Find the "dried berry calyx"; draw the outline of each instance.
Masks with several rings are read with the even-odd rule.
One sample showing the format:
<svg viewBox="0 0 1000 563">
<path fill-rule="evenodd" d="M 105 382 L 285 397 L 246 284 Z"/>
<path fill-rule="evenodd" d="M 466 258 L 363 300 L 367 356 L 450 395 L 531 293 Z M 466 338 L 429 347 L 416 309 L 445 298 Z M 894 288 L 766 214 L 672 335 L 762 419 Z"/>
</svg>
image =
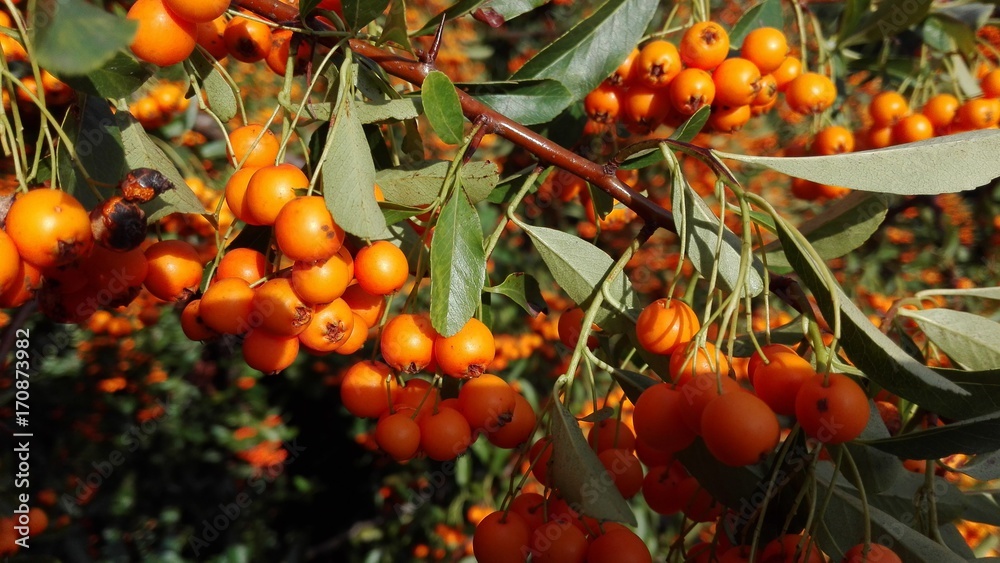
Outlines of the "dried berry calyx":
<svg viewBox="0 0 1000 563">
<path fill-rule="evenodd" d="M 129 172 L 119 185 L 123 197 L 127 202 L 146 203 L 166 191 L 174 188 L 173 184 L 162 174 L 156 170 L 148 168 L 137 168 Z"/>
<path fill-rule="evenodd" d="M 125 199 L 120 196 L 113 196 L 97 206 L 90 212 L 91 228 L 95 241 L 102 246 L 111 250 L 124 251 L 130 250 L 139 246 L 146 237 L 146 215 L 137 203 Z"/>
</svg>

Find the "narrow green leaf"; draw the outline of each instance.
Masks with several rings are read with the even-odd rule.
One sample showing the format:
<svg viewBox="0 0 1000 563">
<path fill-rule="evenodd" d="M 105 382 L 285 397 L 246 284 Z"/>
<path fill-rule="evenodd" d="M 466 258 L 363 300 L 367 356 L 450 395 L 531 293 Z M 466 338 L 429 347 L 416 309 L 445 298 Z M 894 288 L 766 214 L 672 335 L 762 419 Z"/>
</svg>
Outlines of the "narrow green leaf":
<svg viewBox="0 0 1000 563">
<path fill-rule="evenodd" d="M 1000 526 L 1000 505 L 998 505 L 996 494 L 983 493 L 981 494 L 970 494 L 964 495 L 966 509 L 962 514 L 963 519 L 987 524 L 995 526 Z M 1000 452 L 996 452 L 995 456 L 1000 461 Z M 966 464 L 966 468 L 970 464 Z"/>
<path fill-rule="evenodd" d="M 556 402 L 552 419 L 552 463 L 549 473 L 554 484 L 571 507 L 581 513 L 599 520 L 621 522 L 631 525 L 636 525 L 635 515 L 614 484 L 611 478 L 584 437 L 577 421 L 561 402 Z"/>
<path fill-rule="evenodd" d="M 822 258 L 829 259 L 840 257 L 859 247 L 870 238 L 882 222 L 888 209 L 888 199 L 885 195 L 865 192 L 853 192 L 836 202 L 819 214 L 802 223 L 798 229 L 809 241 Z M 768 267 L 777 271 L 786 271 L 792 269 L 777 240 L 760 249 L 767 253 L 767 261 Z"/>
<path fill-rule="evenodd" d="M 611 375 L 622 389 L 626 396 L 634 405 L 638 400 L 643 391 L 659 383 L 663 383 L 662 380 L 653 378 L 633 371 L 625 370 L 614 370 Z"/>
<path fill-rule="evenodd" d="M 548 307 L 542 296 L 540 288 L 536 279 L 530 275 L 522 272 L 511 273 L 500 285 L 484 287 L 484 291 L 504 295 L 515 302 L 531 316 L 535 317 L 540 313 L 548 313 Z"/>
<path fill-rule="evenodd" d="M 970 371 L 941 368 L 934 368 L 935 372 L 968 391 L 969 395 L 962 397 L 954 397 L 947 405 L 947 411 L 958 414 L 952 417 L 961 420 L 989 414 L 1000 411 L 1000 369 L 977 371 Z"/>
<path fill-rule="evenodd" d="M 396 122 L 416 118 L 420 113 L 419 101 L 412 98 L 404 98 L 402 99 L 386 100 L 375 102 L 357 104 L 356 109 L 359 121 L 363 124 L 390 122 Z M 332 104 L 328 103 L 309 104 L 306 108 L 312 118 L 317 120 L 324 121 L 329 119 L 332 111 Z"/>
<path fill-rule="evenodd" d="M 205 214 L 207 210 L 194 194 L 172 161 L 149 137 L 143 128 L 128 112 L 119 111 L 113 116 L 119 129 L 124 150 L 125 163 L 128 169 L 144 167 L 155 169 L 164 175 L 175 186 L 143 206 L 148 223 L 153 223 L 171 213 L 182 213 Z"/>
<path fill-rule="evenodd" d="M 975 2 L 971 2 L 964 4 L 949 4 L 933 6 L 932 14 L 942 14 L 955 20 L 961 23 L 976 32 L 987 23 L 995 8 L 994 4 Z"/>
<path fill-rule="evenodd" d="M 404 49 L 409 52 L 413 51 L 407 31 L 406 12 L 406 5 L 405 0 L 393 0 L 390 5 L 388 14 L 380 36 L 378 42 L 379 46 L 390 42 Z"/>
<path fill-rule="evenodd" d="M 430 313 L 432 324 L 439 334 L 446 337 L 454 335 L 472 318 L 479 304 L 486 273 L 486 258 L 483 246 L 483 235 L 478 213 L 463 192 L 456 192 L 441 210 L 431 242 L 431 298 Z"/>
<path fill-rule="evenodd" d="M 562 83 L 578 100 L 591 91 L 615 69 L 625 59 L 642 37 L 658 6 L 658 0 L 608 0 L 589 17 L 579 22 L 562 36 L 545 47 L 510 77 L 516 80 L 550 78 Z"/>
<path fill-rule="evenodd" d="M 404 166 L 377 171 L 376 180 L 388 201 L 403 205 L 417 207 L 430 204 L 439 194 L 451 163 L 444 161 L 424 161 L 412 166 Z M 488 161 L 473 161 L 464 165 L 460 171 L 461 183 L 473 204 L 479 203 L 489 195 L 498 182 L 499 170 L 496 164 Z"/>
<path fill-rule="evenodd" d="M 590 194 L 590 204 L 593 208 L 596 216 L 602 219 L 607 217 L 614 209 L 617 201 L 611 196 L 602 190 L 588 183 L 587 188 Z"/>
<path fill-rule="evenodd" d="M 500 113 L 524 125 L 532 125 L 549 122 L 574 102 L 574 95 L 560 82 L 550 79 L 532 80 L 459 84 L 460 88 Z"/>
<path fill-rule="evenodd" d="M 825 184 L 835 185 L 865 191 L 903 195 L 926 195 L 969 190 L 989 183 L 1000 175 L 1000 161 L 994 157 L 1000 152 L 1000 130 L 979 130 L 950 135 L 881 149 L 827 156 L 793 157 L 762 157 L 713 151 L 721 158 L 767 167 L 785 174 Z"/>
<path fill-rule="evenodd" d="M 385 233 L 386 223 L 374 195 L 375 169 L 371 151 L 362 124 L 357 116 L 354 99 L 349 86 L 352 82 L 353 67 L 347 59 L 341 71 L 342 81 L 342 92 L 338 109 L 326 142 L 331 144 L 329 152 L 322 164 L 322 186 L 326 204 L 336 222 L 348 232 L 362 238 L 377 238 Z"/>
<path fill-rule="evenodd" d="M 118 17 L 93 4 L 80 0 L 41 0 L 36 4 L 32 28 L 34 49 L 38 64 L 56 75 L 85 75 L 100 68 L 120 50 L 128 47 L 138 28 L 137 22 Z"/>
<path fill-rule="evenodd" d="M 837 44 L 842 43 L 845 38 L 854 34 L 857 30 L 863 18 L 870 11 L 871 0 L 846 0 L 845 7 L 838 27 Z"/>
<path fill-rule="evenodd" d="M 190 59 L 193 64 L 207 98 L 207 104 L 224 123 L 236 116 L 238 110 L 236 94 L 233 88 L 225 79 L 213 63 L 203 56 L 200 52 L 196 51 Z"/>
<path fill-rule="evenodd" d="M 410 35 L 417 36 L 427 35 L 433 33 L 442 22 L 442 13 L 445 17 L 446 22 L 470 13 L 489 0 L 459 0 L 445 10 L 428 19 L 422 27 Z"/>
<path fill-rule="evenodd" d="M 706 278 L 710 276 L 712 269 L 718 265 L 718 278 L 720 286 L 729 292 L 734 291 L 739 276 L 742 240 L 728 228 L 723 228 L 720 255 L 716 250 L 719 239 L 720 220 L 686 181 L 673 184 L 672 207 L 679 232 L 685 232 L 687 236 L 687 257 L 698 271 Z M 744 292 L 752 296 L 759 295 L 763 290 L 764 268 L 758 257 L 754 253 L 751 257 L 752 262 L 743 286 Z"/>
<path fill-rule="evenodd" d="M 439 71 L 432 71 L 425 79 L 421 92 L 421 100 L 427 117 L 431 125 L 443 142 L 455 145 L 462 143 L 464 133 L 464 117 L 457 92 L 450 79 L 443 73 Z"/>
<path fill-rule="evenodd" d="M 471 13 L 480 8 L 490 11 L 492 16 L 499 17 L 501 21 L 508 21 L 548 2 L 550 0 L 463 0 L 456 3 L 443 12 L 446 16 L 446 20 L 451 20 Z M 427 21 L 421 29 L 414 33 L 415 36 L 425 35 L 434 31 L 441 22 L 441 12 Z"/>
<path fill-rule="evenodd" d="M 880 494 L 889 489 L 896 483 L 906 470 L 899 461 L 896 456 L 862 443 L 870 441 L 889 439 L 890 435 L 873 401 L 869 401 L 869 416 L 868 423 L 856 442 L 845 444 L 859 470 L 866 490 L 870 494 Z M 841 471 L 847 477 L 847 467 L 841 466 Z"/>
<path fill-rule="evenodd" d="M 837 312 L 833 308 L 833 297 L 837 297 L 840 306 L 841 342 L 848 356 L 865 375 L 886 389 L 929 409 L 947 416 L 959 417 L 964 409 L 956 408 L 955 397 L 968 397 L 968 392 L 914 359 L 872 324 L 865 314 L 855 305 L 839 286 L 832 288 L 827 287 L 822 273 L 827 265 L 814 263 L 799 246 L 783 221 L 777 221 L 777 232 L 789 261 L 803 282 L 813 294 L 825 319 L 831 324 Z"/>
<path fill-rule="evenodd" d="M 724 505 L 743 509 L 741 501 L 748 501 L 758 492 L 762 495 L 766 490 L 766 483 L 762 483 L 763 473 L 760 465 L 741 467 L 731 467 L 721 463 L 709 452 L 702 439 L 698 438 L 688 447 L 677 453 L 676 457 L 684 466 L 712 496 Z"/>
<path fill-rule="evenodd" d="M 86 74 L 63 74 L 58 77 L 75 90 L 107 99 L 126 98 L 140 88 L 155 72 L 156 68 L 152 65 L 140 63 L 135 59 L 120 50 L 98 68 Z"/>
<path fill-rule="evenodd" d="M 943 288 L 934 288 L 917 292 L 915 297 L 922 298 L 937 295 L 950 295 L 962 297 L 974 297 L 1000 300 L 1000 287 L 985 287 L 983 288 L 955 289 Z"/>
<path fill-rule="evenodd" d="M 746 11 L 742 17 L 738 20 L 729 33 L 731 49 L 739 49 L 748 33 L 753 30 L 762 27 L 773 27 L 779 29 L 783 29 L 783 20 L 780 0 L 765 0 Z"/>
<path fill-rule="evenodd" d="M 976 455 L 1000 450 L 1000 412 L 988 415 L 954 422 L 941 426 L 919 430 L 892 437 L 875 440 L 865 440 L 866 444 L 905 459 L 939 459 L 955 454 Z"/>
<path fill-rule="evenodd" d="M 299 4 L 299 11 L 300 21 L 305 22 L 308 16 L 312 15 L 314 11 L 318 6 L 321 2 L 321 0 L 301 0 Z"/>
<path fill-rule="evenodd" d="M 602 280 L 613 265 L 613 260 L 604 251 L 574 235 L 555 229 L 522 225 L 522 227 L 532 240 L 537 250 L 558 284 L 576 304 L 584 305 L 599 291 Z M 637 299 L 633 288 L 624 275 L 619 275 L 608 287 L 609 294 L 623 306 L 629 309 L 637 308 Z M 595 323 L 605 329 L 611 328 L 607 323 L 620 315 L 605 303 L 595 317 Z"/>
<path fill-rule="evenodd" d="M 984 370 L 1000 368 L 1000 323 L 969 313 L 941 308 L 920 310 L 900 309 L 899 314 L 913 319 L 932 342 L 939 347 L 963 368 L 970 370 Z"/>
<path fill-rule="evenodd" d="M 856 32 L 839 42 L 838 48 L 846 47 L 861 43 L 884 40 L 899 34 L 920 21 L 926 16 L 932 3 L 931 0 L 884 0 L 878 3 L 878 9 L 873 13 L 868 13 L 861 21 Z"/>
<path fill-rule="evenodd" d="M 357 30 L 362 28 L 384 12 L 389 5 L 389 0 L 342 0 L 343 11 L 345 22 L 350 29 Z"/>
<path fill-rule="evenodd" d="M 391 202 L 384 201 L 378 203 L 386 220 L 387 226 L 403 221 L 409 218 L 426 212 L 425 209 L 396 204 Z"/>
<path fill-rule="evenodd" d="M 925 19 L 920 29 L 922 39 L 927 46 L 942 52 L 953 52 L 957 51 L 967 56 L 975 51 L 977 38 L 974 30 L 958 20 L 941 14 L 932 14 Z"/>
</svg>

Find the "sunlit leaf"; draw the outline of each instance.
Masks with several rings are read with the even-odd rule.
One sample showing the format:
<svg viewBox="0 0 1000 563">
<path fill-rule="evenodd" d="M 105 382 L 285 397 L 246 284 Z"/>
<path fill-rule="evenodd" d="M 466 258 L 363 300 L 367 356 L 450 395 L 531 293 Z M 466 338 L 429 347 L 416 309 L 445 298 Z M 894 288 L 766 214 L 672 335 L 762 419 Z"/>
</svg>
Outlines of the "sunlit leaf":
<svg viewBox="0 0 1000 563">
<path fill-rule="evenodd" d="M 463 192 L 456 192 L 441 210 L 431 242 L 431 300 L 430 313 L 432 324 L 439 334 L 446 337 L 453 335 L 461 329 L 474 314 L 479 304 L 486 273 L 486 258 L 483 246 L 483 235 L 478 213 Z"/>
<path fill-rule="evenodd" d="M 389 0 L 342 0 L 342 5 L 345 22 L 350 29 L 356 30 L 366 25 L 384 12 L 389 5 Z"/>
<path fill-rule="evenodd" d="M 984 370 L 1000 368 L 1000 323 L 969 313 L 942 308 L 934 308 L 922 310 L 900 309 L 899 314 L 913 319 L 932 342 L 939 347 L 963 368 L 971 370 Z"/>
<path fill-rule="evenodd" d="M 100 68 L 119 51 L 128 47 L 138 28 L 138 23 L 112 14 L 98 6 L 82 0 L 40 0 L 35 6 L 32 29 L 34 52 L 38 64 L 56 75 L 85 75 Z"/>
<path fill-rule="evenodd" d="M 501 114 L 524 125 L 533 125 L 550 121 L 557 116 L 574 101 L 574 96 L 565 86 L 556 80 L 543 79 L 538 80 L 474 83 L 457 85 L 462 89 Z"/>
<path fill-rule="evenodd" d="M 432 71 L 424 81 L 421 93 L 421 101 L 428 120 L 435 131 L 443 142 L 454 145 L 462 143 L 465 120 L 456 90 L 450 79 L 443 73 L 439 71 Z"/>
<path fill-rule="evenodd" d="M 484 287 L 484 291 L 504 295 L 516 303 L 530 315 L 534 317 L 541 313 L 548 313 L 548 307 L 542 296 L 538 282 L 535 278 L 522 272 L 511 273 L 500 285 Z"/>
<path fill-rule="evenodd" d="M 773 27 L 779 29 L 783 29 L 783 21 L 781 4 L 779 0 L 766 0 L 747 10 L 735 24 L 729 34 L 731 49 L 739 49 L 748 33 L 753 30 L 762 27 Z"/>
</svg>

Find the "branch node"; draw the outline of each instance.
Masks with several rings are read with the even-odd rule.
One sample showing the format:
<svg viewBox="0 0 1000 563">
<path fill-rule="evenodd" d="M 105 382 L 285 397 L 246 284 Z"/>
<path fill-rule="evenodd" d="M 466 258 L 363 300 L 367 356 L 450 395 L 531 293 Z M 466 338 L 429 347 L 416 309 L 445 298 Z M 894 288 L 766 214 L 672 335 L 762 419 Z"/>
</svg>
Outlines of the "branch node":
<svg viewBox="0 0 1000 563">
<path fill-rule="evenodd" d="M 443 35 L 443 31 L 446 20 L 446 13 L 441 13 L 441 21 L 437 29 L 432 43 L 428 51 L 422 54 L 420 58 L 422 63 L 426 65 L 434 65 L 438 55 Z"/>
</svg>

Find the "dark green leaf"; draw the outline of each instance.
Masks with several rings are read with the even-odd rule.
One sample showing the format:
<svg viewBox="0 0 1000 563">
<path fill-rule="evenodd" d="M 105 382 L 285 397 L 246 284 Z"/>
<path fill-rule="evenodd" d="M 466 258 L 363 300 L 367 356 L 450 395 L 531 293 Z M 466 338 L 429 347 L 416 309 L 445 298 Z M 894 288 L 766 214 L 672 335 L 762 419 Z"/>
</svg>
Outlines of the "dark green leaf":
<svg viewBox="0 0 1000 563">
<path fill-rule="evenodd" d="M 122 143 L 121 134 L 116 124 L 115 116 L 103 98 L 87 95 L 79 107 L 71 109 L 69 119 L 65 127 L 69 136 L 74 140 L 76 152 L 83 166 L 94 181 L 109 185 L 116 185 L 124 176 L 126 167 L 125 158 L 125 149 Z M 91 191 L 85 185 L 64 146 L 60 143 L 59 162 L 60 179 L 65 190 L 79 198 L 85 197 Z"/>
<path fill-rule="evenodd" d="M 985 3 L 971 2 L 963 4 L 946 4 L 933 7 L 933 14 L 941 14 L 953 19 L 961 23 L 972 30 L 977 31 L 987 23 L 995 8 L 993 4 Z"/>
<path fill-rule="evenodd" d="M 507 21 L 546 3 L 550 0 L 460 0 L 444 11 L 447 20 L 451 20 L 473 12 L 481 7 L 486 10 L 490 10 L 504 21 Z M 437 13 L 434 17 L 430 18 L 420 30 L 414 33 L 415 36 L 425 35 L 434 31 L 441 22 L 441 13 Z"/>
<path fill-rule="evenodd" d="M 757 493 L 763 495 L 768 487 L 766 481 L 762 481 L 763 475 L 762 466 L 732 467 L 720 463 L 708 450 L 701 438 L 697 438 L 690 446 L 679 452 L 675 456 L 684 466 L 713 497 L 726 506 L 742 509 L 741 501 L 748 501 Z"/>
<path fill-rule="evenodd" d="M 587 188 L 590 194 L 590 204 L 593 208 L 596 216 L 602 219 L 607 217 L 613 210 L 615 206 L 616 200 L 604 191 L 588 183 Z"/>
<path fill-rule="evenodd" d="M 1000 150 L 1000 130 L 978 130 L 933 138 L 928 140 L 880 149 L 826 156 L 792 157 L 761 157 L 718 152 L 714 151 L 719 157 L 767 167 L 785 174 L 821 183 L 874 192 L 904 195 L 926 195 L 969 190 L 989 183 L 1000 175 L 1000 160 L 993 158 Z M 906 174 L 900 174 L 899 170 L 906 170 Z"/>
<path fill-rule="evenodd" d="M 384 235 L 386 228 L 385 218 L 379 208 L 374 194 L 375 170 L 372 154 L 363 126 L 357 116 L 354 99 L 350 87 L 353 66 L 346 59 L 341 72 L 342 80 L 339 106 L 326 142 L 331 144 L 329 152 L 322 164 L 322 180 L 324 200 L 334 219 L 344 230 L 361 238 L 376 238 Z"/>
<path fill-rule="evenodd" d="M 609 406 L 605 406 L 587 415 L 582 417 L 578 420 L 581 422 L 597 423 L 610 418 L 615 415 L 615 409 Z"/>
<path fill-rule="evenodd" d="M 321 0 L 301 0 L 299 4 L 300 21 L 305 22 L 307 17 L 310 16 L 317 7 L 321 2 Z"/>
<path fill-rule="evenodd" d="M 421 99 L 425 113 L 431 125 L 443 142 L 455 145 L 462 143 L 464 133 L 464 125 L 465 121 L 458 95 L 453 84 L 445 74 L 439 71 L 432 71 L 424 81 L 421 93 Z"/>
<path fill-rule="evenodd" d="M 490 193 L 486 200 L 491 203 L 506 203 L 520 190 L 528 174 L 532 171 L 534 167 L 529 167 L 511 175 L 503 179 Z M 536 185 L 545 179 L 547 173 L 543 172 L 536 180 Z"/>
<path fill-rule="evenodd" d="M 837 42 L 842 43 L 843 39 L 855 33 L 863 17 L 869 12 L 870 8 L 871 0 L 846 0 L 844 10 L 838 29 Z"/>
<path fill-rule="evenodd" d="M 406 5 L 405 0 L 393 0 L 390 5 L 388 14 L 380 36 L 378 42 L 379 45 L 390 43 L 397 45 L 409 52 L 413 51 L 407 31 L 406 16 Z"/>
<path fill-rule="evenodd" d="M 636 525 L 635 515 L 614 484 L 611 478 L 584 437 L 577 421 L 561 402 L 556 402 L 552 418 L 552 463 L 549 474 L 554 484 L 571 507 L 581 513 L 602 520 L 621 522 L 631 525 Z"/>
<path fill-rule="evenodd" d="M 626 396 L 633 405 L 638 401 L 640 396 L 644 390 L 663 381 L 659 379 L 652 378 L 633 371 L 625 370 L 616 370 L 611 374 L 622 389 Z"/>
<path fill-rule="evenodd" d="M 969 392 L 969 396 L 960 399 L 950 410 L 959 412 L 957 419 L 967 419 L 1000 411 L 1000 369 L 980 371 L 969 371 L 941 368 L 935 368 L 934 371 Z"/>
<path fill-rule="evenodd" d="M 211 61 L 205 57 L 197 50 L 190 59 L 201 82 L 201 87 L 205 93 L 208 107 L 224 122 L 231 120 L 237 113 L 237 94 Z"/>
<path fill-rule="evenodd" d="M 394 224 L 425 212 L 423 208 L 412 207 L 388 202 L 380 202 L 379 205 L 385 217 L 387 225 L 392 225 Z"/>
<path fill-rule="evenodd" d="M 1000 369 L 1000 323 L 969 313 L 942 308 L 920 310 L 900 309 L 899 313 L 914 320 L 929 339 L 959 365 L 968 370 L 981 370 Z"/>
<path fill-rule="evenodd" d="M 777 232 L 789 261 L 814 296 L 825 319 L 832 324 L 836 313 L 833 307 L 833 298 L 836 294 L 840 306 L 841 342 L 847 355 L 866 376 L 884 388 L 931 410 L 947 416 L 960 416 L 964 410 L 956 399 L 967 397 L 970 393 L 915 360 L 887 336 L 877 329 L 860 309 L 854 305 L 839 286 L 828 288 L 821 273 L 828 270 L 826 265 L 813 262 L 798 245 L 783 221 L 778 221 Z"/>
<path fill-rule="evenodd" d="M 889 438 L 865 441 L 868 445 L 907 459 L 939 459 L 955 454 L 975 455 L 994 452 L 1000 449 L 1000 412 L 988 415 L 954 422 L 941 426 L 918 430 Z"/>
<path fill-rule="evenodd" d="M 36 5 L 32 27 L 34 48 L 38 64 L 56 75 L 85 75 L 100 68 L 120 50 L 128 47 L 138 28 L 137 22 L 118 17 L 93 4 L 80 0 L 41 0 Z"/>
<path fill-rule="evenodd" d="M 543 260 L 562 290 L 566 292 L 575 303 L 583 305 L 589 302 L 600 289 L 601 282 L 613 265 L 613 260 L 604 251 L 574 235 L 559 230 L 543 227 L 534 227 L 522 224 L 521 226 L 530 237 Z M 632 309 L 637 307 L 635 293 L 626 276 L 620 274 L 610 285 L 607 292 L 624 307 Z M 605 302 L 595 318 L 595 323 L 602 328 L 609 329 L 608 321 L 621 316 Z"/>
<path fill-rule="evenodd" d="M 971 55 L 976 50 L 976 33 L 964 23 L 944 15 L 938 14 L 927 16 L 921 28 L 921 35 L 926 45 L 941 52 L 952 52 L 957 50 L 967 56 Z"/>
<path fill-rule="evenodd" d="M 550 78 L 562 83 L 578 100 L 586 95 L 617 68 L 633 49 L 643 35 L 659 4 L 658 0 L 609 0 L 589 17 L 579 22 L 562 36 L 545 47 L 514 74 L 512 79 Z"/>
<path fill-rule="evenodd" d="M 549 122 L 557 116 L 574 101 L 574 96 L 559 81 L 548 79 L 534 80 L 458 84 L 460 88 L 500 113 L 524 125 L 532 125 Z"/>
<path fill-rule="evenodd" d="M 148 223 L 153 223 L 171 213 L 182 213 L 203 214 L 208 213 L 203 204 L 197 198 L 171 160 L 149 137 L 141 125 L 127 111 L 118 111 L 114 118 L 118 126 L 125 151 L 124 156 L 128 170 L 143 167 L 151 168 L 163 174 L 175 186 L 143 206 Z"/>
<path fill-rule="evenodd" d="M 412 33 L 413 36 L 420 36 L 429 34 L 434 32 L 442 22 L 442 14 L 445 14 L 445 21 L 449 21 L 456 18 L 470 13 L 480 5 L 489 0 L 459 0 L 443 12 L 441 12 L 430 18 L 419 30 Z"/>
<path fill-rule="evenodd" d="M 59 75 L 60 79 L 77 91 L 108 99 L 126 98 L 137 90 L 155 73 L 156 67 L 148 64 L 141 64 L 135 59 L 122 52 L 117 52 L 100 67 L 84 75 Z"/>
<path fill-rule="evenodd" d="M 916 563 L 959 563 L 965 560 L 914 529 L 910 525 L 915 523 L 915 517 L 909 512 L 894 516 L 874 507 L 869 508 L 873 543 L 890 546 L 904 561 Z M 861 542 L 864 531 L 864 519 L 862 515 L 862 506 L 851 487 L 834 484 L 830 501 L 823 514 L 817 514 L 821 519 L 815 536 L 822 550 L 834 561 L 840 561 L 849 548 Z M 829 471 L 821 467 L 819 482 L 819 496 L 824 497 L 831 486 Z"/>
<path fill-rule="evenodd" d="M 821 213 L 802 223 L 798 228 L 806 237 L 822 258 L 829 259 L 840 257 L 859 247 L 868 240 L 882 222 L 888 209 L 888 199 L 885 195 L 866 192 L 852 192 L 829 207 Z M 789 271 L 791 267 L 780 247 L 780 243 L 776 241 L 760 249 L 767 253 L 767 266 L 777 271 Z"/>
<path fill-rule="evenodd" d="M 389 0 L 342 0 L 342 5 L 345 22 L 351 30 L 359 30 L 384 12 L 389 5 Z"/>
<path fill-rule="evenodd" d="M 895 484 L 906 470 L 902 465 L 897 457 L 889 453 L 856 442 L 845 444 L 859 470 L 865 489 L 869 494 L 880 493 L 887 490 Z M 859 437 L 859 441 L 888 439 L 890 435 L 873 401 L 869 401 L 869 415 L 868 424 Z M 842 466 L 841 470 L 847 477 L 846 466 Z"/>
<path fill-rule="evenodd" d="M 783 29 L 783 20 L 780 0 L 765 0 L 759 4 L 747 10 L 744 14 L 735 24 L 729 34 L 731 49 L 739 49 L 748 33 L 753 30 L 762 27 L 773 27 L 779 29 Z"/>
<path fill-rule="evenodd" d="M 387 122 L 396 122 L 417 117 L 420 113 L 419 101 L 412 98 L 385 100 L 374 103 L 361 103 L 356 105 L 356 111 L 359 119 L 363 124 Z M 332 104 L 328 103 L 308 104 L 306 109 L 313 119 L 324 121 L 329 119 L 332 109 Z"/>
<path fill-rule="evenodd" d="M 718 252 L 720 220 L 685 179 L 681 178 L 672 185 L 672 208 L 679 232 L 686 232 L 687 238 L 686 255 L 696 269 L 706 278 L 710 276 L 713 268 L 718 267 L 718 279 L 720 286 L 729 292 L 734 291 L 739 277 L 742 239 L 726 227 L 722 231 L 722 243 Z M 743 285 L 743 291 L 751 296 L 755 296 L 763 292 L 763 265 L 755 254 L 750 256 L 751 264 L 747 271 L 747 277 Z"/>
<path fill-rule="evenodd" d="M 878 4 L 878 9 L 873 13 L 868 13 L 861 21 L 856 32 L 840 41 L 838 47 L 846 47 L 861 43 L 884 40 L 892 37 L 906 30 L 911 26 L 922 20 L 926 15 L 931 5 L 931 0 L 884 0 Z"/>
<path fill-rule="evenodd" d="M 524 309 L 530 316 L 534 317 L 541 313 L 548 313 L 548 307 L 542 296 L 537 280 L 533 277 L 522 272 L 511 273 L 500 285 L 485 287 L 483 291 L 505 295 Z"/>
<path fill-rule="evenodd" d="M 482 229 L 478 214 L 464 192 L 456 192 L 441 210 L 431 242 L 431 300 L 430 313 L 432 324 L 439 334 L 447 338 L 460 331 L 474 314 L 479 304 L 486 273 L 486 258 L 484 250 Z"/>
</svg>

